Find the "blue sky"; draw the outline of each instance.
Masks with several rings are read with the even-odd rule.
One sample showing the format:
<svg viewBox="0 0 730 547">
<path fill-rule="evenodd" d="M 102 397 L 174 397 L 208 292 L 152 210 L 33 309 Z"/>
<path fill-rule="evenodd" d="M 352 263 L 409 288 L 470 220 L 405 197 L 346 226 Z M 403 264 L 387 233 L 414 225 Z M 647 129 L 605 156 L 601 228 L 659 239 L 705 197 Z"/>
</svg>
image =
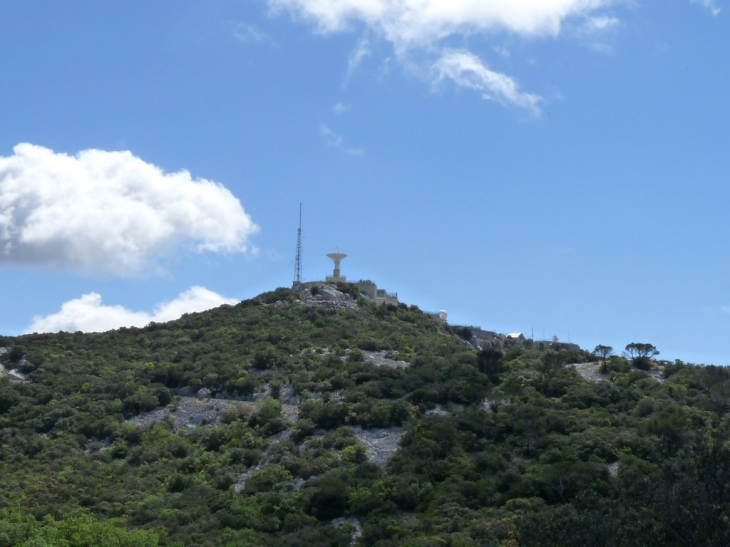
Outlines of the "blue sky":
<svg viewBox="0 0 730 547">
<path fill-rule="evenodd" d="M 292 282 L 299 202 L 304 208 L 304 278 L 320 279 L 332 269 L 325 255 L 336 247 L 349 254 L 341 269 L 351 279 L 367 278 L 426 310 L 446 309 L 452 322 L 573 341 L 589 349 L 599 343 L 621 348 L 629 342 L 655 343 L 664 358 L 730 364 L 728 258 L 730 27 L 724 1 L 485 0 L 227 0 L 103 3 L 0 0 L 0 75 L 0 333 L 18 334 L 27 330 L 87 330 L 170 318 L 184 311 L 249 297 Z"/>
</svg>

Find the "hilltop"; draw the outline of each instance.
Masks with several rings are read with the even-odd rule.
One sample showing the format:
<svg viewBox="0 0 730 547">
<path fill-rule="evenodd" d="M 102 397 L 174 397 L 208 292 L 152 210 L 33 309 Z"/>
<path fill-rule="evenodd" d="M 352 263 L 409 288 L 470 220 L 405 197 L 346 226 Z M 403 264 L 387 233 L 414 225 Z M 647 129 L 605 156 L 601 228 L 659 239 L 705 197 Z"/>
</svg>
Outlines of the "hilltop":
<svg viewBox="0 0 730 547">
<path fill-rule="evenodd" d="M 406 546 L 730 545 L 730 423 L 730 375 L 725 368 L 652 361 L 643 371 L 621 356 L 610 357 L 602 367 L 590 353 L 579 349 L 518 346 L 477 350 L 453 329 L 413 306 L 372 302 L 352 285 L 343 285 L 330 297 L 281 288 L 235 305 L 189 315 L 172 322 L 94 334 L 66 333 L 0 337 L 0 361 L 12 374 L 0 378 L 0 545 L 94 545 L 239 545 Z"/>
</svg>

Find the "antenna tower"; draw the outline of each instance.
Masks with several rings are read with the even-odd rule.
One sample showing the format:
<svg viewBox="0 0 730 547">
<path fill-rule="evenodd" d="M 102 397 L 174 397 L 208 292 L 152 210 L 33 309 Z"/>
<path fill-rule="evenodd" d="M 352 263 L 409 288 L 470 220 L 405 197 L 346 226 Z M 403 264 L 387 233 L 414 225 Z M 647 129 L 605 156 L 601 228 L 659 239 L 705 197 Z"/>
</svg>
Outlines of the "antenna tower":
<svg viewBox="0 0 730 547">
<path fill-rule="evenodd" d="M 301 249 L 302 247 L 301 241 L 302 225 L 302 205 L 300 201 L 299 220 L 299 225 L 297 239 L 297 246 L 295 262 L 295 270 L 294 274 L 295 279 L 294 281 L 295 285 L 301 283 L 302 267 Z"/>
</svg>

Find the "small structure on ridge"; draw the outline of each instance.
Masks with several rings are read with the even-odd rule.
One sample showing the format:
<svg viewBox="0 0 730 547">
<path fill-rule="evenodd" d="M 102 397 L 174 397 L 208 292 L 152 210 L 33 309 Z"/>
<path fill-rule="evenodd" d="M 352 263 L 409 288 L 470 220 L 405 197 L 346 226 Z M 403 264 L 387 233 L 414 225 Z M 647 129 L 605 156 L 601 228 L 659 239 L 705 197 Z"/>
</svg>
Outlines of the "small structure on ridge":
<svg viewBox="0 0 730 547">
<path fill-rule="evenodd" d="M 347 283 L 346 277 L 341 274 L 340 264 L 342 260 L 349 255 L 340 252 L 336 247 L 335 252 L 326 255 L 333 261 L 334 267 L 332 275 L 325 278 L 324 282 L 320 281 L 294 282 L 293 287 L 301 292 L 306 291 L 318 287 L 314 292 L 316 301 L 335 300 L 344 295 L 337 290 L 336 286 L 340 283 Z M 360 295 L 375 302 L 375 304 L 398 305 L 399 302 L 397 293 L 392 293 L 378 287 L 373 281 L 367 280 L 359 280 L 361 281 L 351 282 L 359 291 Z M 304 293 L 305 294 L 312 296 L 311 292 Z"/>
<path fill-rule="evenodd" d="M 333 276 L 326 276 L 326 282 L 331 283 L 346 282 L 346 278 L 340 275 L 340 262 L 349 255 L 342 253 L 336 248 L 335 252 L 327 254 L 328 257 L 333 260 L 334 264 Z"/>
</svg>

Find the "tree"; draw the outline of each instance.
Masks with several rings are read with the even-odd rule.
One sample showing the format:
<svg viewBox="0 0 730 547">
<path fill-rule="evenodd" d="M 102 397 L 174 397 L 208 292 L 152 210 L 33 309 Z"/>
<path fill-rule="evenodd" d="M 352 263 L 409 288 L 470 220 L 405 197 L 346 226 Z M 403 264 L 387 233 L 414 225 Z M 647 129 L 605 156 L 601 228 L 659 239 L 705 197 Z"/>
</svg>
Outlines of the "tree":
<svg viewBox="0 0 730 547">
<path fill-rule="evenodd" d="M 19 363 L 25 354 L 26 350 L 24 346 L 20 345 L 16 345 L 8 352 L 7 357 L 12 363 Z"/>
<path fill-rule="evenodd" d="M 345 510 L 351 490 L 349 486 L 338 476 L 331 475 L 325 475 L 324 477 L 313 482 L 306 495 L 305 500 L 305 511 L 319 520 L 331 520 L 343 514 Z"/>
<path fill-rule="evenodd" d="M 646 370 L 651 369 L 651 359 L 660 353 L 653 344 L 643 343 L 630 343 L 625 348 L 625 356 L 631 360 L 632 365 L 639 369 Z"/>
<path fill-rule="evenodd" d="M 495 384 L 499 383 L 499 376 L 503 369 L 504 361 L 504 355 L 498 350 L 490 348 L 485 348 L 477 353 L 477 365 L 480 372 L 486 374 L 491 382 Z"/>
<path fill-rule="evenodd" d="M 597 345 L 593 351 L 593 355 L 601 360 L 601 372 L 606 374 L 607 370 L 606 361 L 613 353 L 613 349 L 611 346 L 601 345 Z"/>
<path fill-rule="evenodd" d="M 471 341 L 473 337 L 473 333 L 471 329 L 469 327 L 463 326 L 465 327 L 459 327 L 455 328 L 455 333 L 463 339 L 467 341 Z"/>
</svg>

